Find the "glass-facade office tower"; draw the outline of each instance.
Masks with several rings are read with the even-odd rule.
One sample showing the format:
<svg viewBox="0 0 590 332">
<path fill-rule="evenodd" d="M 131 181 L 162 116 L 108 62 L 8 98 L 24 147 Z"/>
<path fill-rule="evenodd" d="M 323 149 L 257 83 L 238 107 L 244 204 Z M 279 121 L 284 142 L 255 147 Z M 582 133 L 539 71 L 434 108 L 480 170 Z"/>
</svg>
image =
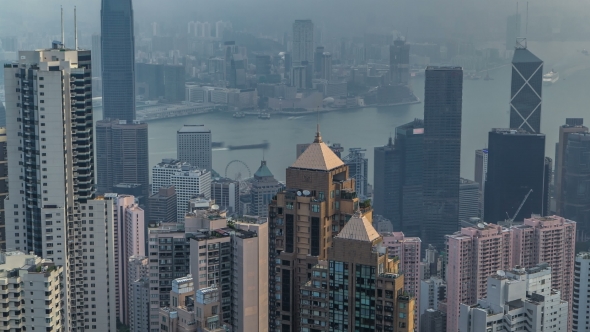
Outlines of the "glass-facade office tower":
<svg viewBox="0 0 590 332">
<path fill-rule="evenodd" d="M 374 185 L 373 204 L 375 213 L 383 216 L 392 222 L 394 231 L 400 231 L 411 237 L 420 235 L 420 223 L 422 219 L 422 194 L 424 122 L 420 118 L 396 128 L 395 141 L 390 138 L 388 145 L 374 148 Z"/>
<path fill-rule="evenodd" d="M 103 98 L 103 119 L 115 119 L 131 121 L 135 120 L 135 98 L 134 41 L 133 12 L 131 0 L 102 0 L 101 15 L 101 35 Z"/>
<path fill-rule="evenodd" d="M 532 190 L 526 201 L 514 219 L 516 221 L 521 221 L 525 218 L 530 218 L 532 214 L 547 215 L 547 208 L 548 180 L 545 154 L 545 135 L 529 133 L 523 130 L 505 129 L 493 129 L 489 134 L 488 163 L 484 197 L 485 201 L 484 220 L 489 223 L 497 223 L 513 217 L 527 194 Z"/>
<path fill-rule="evenodd" d="M 409 81 L 410 74 L 409 70 L 410 54 L 410 45 L 403 40 L 399 39 L 395 40 L 393 45 L 390 46 L 390 66 L 391 80 L 392 84 L 402 84 L 407 85 Z"/>
<path fill-rule="evenodd" d="M 565 173 L 562 185 L 563 187 L 563 217 L 577 221 L 577 240 L 583 243 L 590 238 L 590 133 L 573 133 L 568 136 L 568 140 L 564 163 Z"/>
<path fill-rule="evenodd" d="M 444 248 L 444 236 L 455 232 L 458 228 L 459 197 L 460 160 L 462 105 L 463 71 L 461 67 L 440 67 L 430 66 L 426 68 L 425 79 L 424 119 L 423 190 L 424 206 L 423 210 L 424 216 L 421 231 L 421 238 L 425 244 L 433 244 L 440 250 Z"/>
<path fill-rule="evenodd" d="M 314 23 L 310 20 L 296 20 L 293 25 L 293 38 L 292 63 L 295 65 L 300 65 L 303 61 L 307 61 L 311 64 L 314 60 Z"/>
<path fill-rule="evenodd" d="M 511 88 L 510 111 L 510 128 L 521 128 L 532 133 L 540 133 L 541 115 L 542 91 L 543 61 L 537 57 L 524 46 L 519 45 L 515 50 L 512 62 L 512 75 Z"/>
</svg>

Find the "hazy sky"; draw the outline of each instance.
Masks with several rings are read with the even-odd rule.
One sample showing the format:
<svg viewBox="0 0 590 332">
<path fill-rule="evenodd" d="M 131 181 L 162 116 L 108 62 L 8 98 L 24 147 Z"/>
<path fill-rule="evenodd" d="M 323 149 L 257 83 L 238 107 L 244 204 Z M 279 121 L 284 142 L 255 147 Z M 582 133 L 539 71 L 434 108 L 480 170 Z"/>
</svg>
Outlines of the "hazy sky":
<svg viewBox="0 0 590 332">
<path fill-rule="evenodd" d="M 185 27 L 188 20 L 230 20 L 236 29 L 257 33 L 278 34 L 290 30 L 291 22 L 297 18 L 310 18 L 330 36 L 359 35 L 366 31 L 409 31 L 409 35 L 418 39 L 432 37 L 486 38 L 503 36 L 506 25 L 506 16 L 516 11 L 516 1 L 511 0 L 310 0 L 134 0 L 136 22 L 143 25 L 153 21 L 160 22 L 172 29 Z M 66 13 L 66 29 L 73 29 L 73 6 L 77 4 L 80 33 L 95 33 L 99 31 L 100 0 L 25 0 L 15 1 L 3 0 L 0 12 L 0 35 L 18 35 L 39 31 L 53 31 L 59 35 L 59 9 L 62 4 Z M 536 26 L 547 20 L 553 21 L 553 26 L 560 26 L 564 20 L 579 19 L 583 22 L 590 21 L 590 0 L 536 0 L 530 2 L 530 26 Z M 520 1 L 520 12 L 524 13 L 527 1 Z"/>
</svg>

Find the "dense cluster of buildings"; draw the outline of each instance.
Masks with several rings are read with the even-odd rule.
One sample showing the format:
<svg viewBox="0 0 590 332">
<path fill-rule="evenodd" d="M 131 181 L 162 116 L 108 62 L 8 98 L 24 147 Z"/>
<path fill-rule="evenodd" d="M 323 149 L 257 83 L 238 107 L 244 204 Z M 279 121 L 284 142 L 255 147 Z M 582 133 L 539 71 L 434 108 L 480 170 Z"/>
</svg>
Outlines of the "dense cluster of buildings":
<svg viewBox="0 0 590 332">
<path fill-rule="evenodd" d="M 147 63 L 135 66 L 132 1 L 103 0 L 98 54 L 54 41 L 50 48 L 19 52 L 18 61 L 3 65 L 6 94 L 6 129 L 0 129 L 0 287 L 6 331 L 117 331 L 120 324 L 134 332 L 302 331 L 463 332 L 514 331 L 584 331 L 588 329 L 590 253 L 576 251 L 576 245 L 590 239 L 590 135 L 582 119 L 569 119 L 560 127 L 553 172 L 553 159 L 545 156 L 545 135 L 540 132 L 543 62 L 528 50 L 520 39 L 513 57 L 509 128 L 490 128 L 487 148 L 476 151 L 474 180 L 459 176 L 464 69 L 459 66 L 428 66 L 425 71 L 424 117 L 397 127 L 385 144 L 374 148 L 374 183 L 368 184 L 368 159 L 363 148 L 350 148 L 347 155 L 340 144 L 325 144 L 318 127 L 312 142 L 297 145 L 296 159 L 286 170 L 284 183 L 278 181 L 263 160 L 251 179 L 227 179 L 213 171 L 212 131 L 201 125 L 185 125 L 176 132 L 177 155 L 148 168 L 148 125 L 136 119 L 136 94 L 159 101 L 257 105 L 261 96 L 271 105 L 295 109 L 313 103 L 337 105 L 336 98 L 348 105 L 348 83 L 333 68 L 336 58 L 316 42 L 313 21 L 295 20 L 290 50 L 277 59 L 259 53 L 255 58 L 257 90 L 252 88 L 247 49 L 222 39 L 233 30 L 228 22 L 190 22 L 187 29 L 195 48 L 222 42 L 223 54 L 210 58 L 205 77 L 212 85 L 184 84 L 185 68 L 177 64 Z M 355 79 L 379 83 L 372 97 L 376 104 L 410 100 L 410 46 L 403 39 L 390 40 L 368 35 L 364 56 L 378 57 L 381 45 L 387 42 L 388 66 L 367 68 L 366 76 L 356 67 Z M 97 68 L 102 86 L 104 119 L 94 124 L 92 98 Z M 352 52 L 343 44 L 340 62 Z M 162 37 L 157 48 L 170 47 Z"/>
</svg>

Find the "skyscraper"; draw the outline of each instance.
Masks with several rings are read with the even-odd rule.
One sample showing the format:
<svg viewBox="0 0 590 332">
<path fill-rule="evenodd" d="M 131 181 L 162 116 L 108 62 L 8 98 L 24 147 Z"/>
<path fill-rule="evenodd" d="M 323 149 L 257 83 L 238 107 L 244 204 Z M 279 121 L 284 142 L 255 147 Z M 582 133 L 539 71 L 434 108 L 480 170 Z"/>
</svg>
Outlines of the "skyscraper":
<svg viewBox="0 0 590 332">
<path fill-rule="evenodd" d="M 573 133 L 568 136 L 567 147 L 563 164 L 565 171 L 565 176 L 562 182 L 562 201 L 563 217 L 574 220 L 578 223 L 577 232 L 577 240 L 581 242 L 586 242 L 590 237 L 590 192 L 586 189 L 590 188 L 590 133 Z"/>
<path fill-rule="evenodd" d="M 321 78 L 327 80 L 329 83 L 332 79 L 332 57 L 331 53 L 327 52 L 324 52 L 321 57 L 322 61 L 321 70 Z"/>
<path fill-rule="evenodd" d="M 66 49 L 60 42 L 54 42 L 51 49 L 19 52 L 19 61 L 4 66 L 7 110 L 7 147 L 9 195 L 4 201 L 7 214 L 12 217 L 6 221 L 6 228 L 13 230 L 7 241 L 7 247 L 34 253 L 64 267 L 63 290 L 65 326 L 67 330 L 106 331 L 116 329 L 116 318 L 113 234 L 113 213 L 112 202 L 99 198 L 94 200 L 94 167 L 91 56 L 90 51 Z M 84 308 L 95 308 L 91 312 Z"/>
<path fill-rule="evenodd" d="M 314 58 L 314 23 L 310 20 L 296 20 L 293 25 L 293 40 L 292 61 L 293 65 L 300 65 L 303 61 L 307 61 L 311 64 L 313 64 Z"/>
<path fill-rule="evenodd" d="M 575 277 L 573 303 L 573 318 L 572 331 L 577 332 L 587 331 L 590 330 L 590 321 L 587 320 L 588 314 L 584 312 L 589 308 L 585 308 L 590 302 L 590 280 L 586 277 L 590 275 L 590 253 L 586 252 L 577 253 L 575 260 Z"/>
<path fill-rule="evenodd" d="M 331 244 L 333 235 L 339 232 L 345 224 L 349 216 L 353 215 L 360 207 L 355 189 L 354 180 L 349 178 L 349 169 L 322 140 L 318 130 L 314 141 L 287 170 L 286 179 L 286 189 L 278 193 L 269 205 L 269 309 L 269 323 L 271 327 L 282 329 L 282 331 L 298 331 L 301 323 L 299 285 L 307 281 L 311 268 L 320 260 L 326 260 L 328 248 Z M 367 218 L 371 217 L 370 207 L 363 206 L 363 211 L 367 212 Z"/>
<path fill-rule="evenodd" d="M 322 57 L 325 49 L 323 46 L 319 46 L 315 48 L 314 57 L 314 72 L 315 76 L 321 75 L 322 71 Z"/>
<path fill-rule="evenodd" d="M 392 84 L 402 84 L 407 85 L 409 82 L 410 73 L 409 69 L 410 57 L 410 45 L 406 43 L 406 41 L 399 38 L 390 46 L 390 55 L 389 53 L 390 61 L 390 72 L 391 80 Z"/>
<path fill-rule="evenodd" d="M 517 130 L 511 129 L 493 129 L 489 134 L 488 163 L 485 187 L 484 221 L 491 223 L 497 223 L 513 217 L 515 221 L 521 221 L 533 214 L 547 215 L 546 199 L 549 186 L 546 182 L 545 157 L 545 135 L 529 133 L 521 129 Z M 514 215 L 530 190 L 532 190 L 518 214 Z"/>
<path fill-rule="evenodd" d="M 556 204 L 556 211 L 558 215 L 563 215 L 568 218 L 571 218 L 564 211 L 565 198 L 564 195 L 564 180 L 567 173 L 567 169 L 565 165 L 567 157 L 566 156 L 569 140 L 569 135 L 573 133 L 583 133 L 588 132 L 588 128 L 583 125 L 583 119 L 579 118 L 566 118 L 566 124 L 559 127 L 559 135 L 558 142 L 556 146 L 555 157 L 554 192 Z M 578 220 L 577 218 L 573 218 L 574 220 Z"/>
<path fill-rule="evenodd" d="M 8 195 L 8 175 L 7 152 L 7 145 L 6 128 L 0 127 L 0 250 L 6 250 L 6 232 L 5 224 L 6 222 L 5 207 L 4 205 L 6 196 Z"/>
<path fill-rule="evenodd" d="M 475 155 L 475 164 L 474 179 L 479 185 L 480 190 L 479 201 L 479 214 L 482 218 L 484 214 L 484 201 L 485 185 L 485 181 L 487 177 L 488 157 L 488 149 L 477 149 Z"/>
<path fill-rule="evenodd" d="M 541 120 L 542 87 L 543 65 L 543 61 L 537 57 L 526 48 L 526 41 L 522 41 L 515 49 L 512 61 L 512 71 L 510 109 L 510 128 L 515 129 L 522 129 L 531 133 L 540 133 Z"/>
<path fill-rule="evenodd" d="M 177 195 L 174 186 L 160 187 L 157 192 L 149 197 L 148 203 L 149 209 L 148 222 L 173 222 L 177 220 Z"/>
<path fill-rule="evenodd" d="M 102 66 L 101 59 L 102 61 L 101 43 L 102 43 L 100 34 L 93 34 L 92 37 L 92 48 L 91 50 L 93 54 L 92 61 L 92 71 L 93 77 L 101 77 L 102 73 Z"/>
<path fill-rule="evenodd" d="M 460 179 L 459 208 L 459 222 L 468 221 L 474 217 L 479 218 L 479 195 L 480 197 L 479 189 L 479 185 L 477 182 L 462 178 Z"/>
<path fill-rule="evenodd" d="M 135 121 L 135 88 L 134 25 L 132 0 L 102 0 L 101 7 L 101 35 L 103 98 L 103 119 Z"/>
<path fill-rule="evenodd" d="M 357 195 L 362 198 L 367 197 L 368 193 L 368 158 L 365 158 L 365 153 L 366 149 L 356 148 L 349 148 L 349 154 L 342 159 L 349 168 L 349 173 L 350 177 L 355 179 L 356 191 Z"/>
<path fill-rule="evenodd" d="M 251 196 L 250 215 L 264 217 L 268 215 L 268 206 L 272 199 L 283 187 L 283 185 L 277 181 L 272 173 L 266 165 L 266 161 L 262 160 L 261 165 L 255 173 L 253 181 L 251 183 L 251 188 L 250 192 Z"/>
<path fill-rule="evenodd" d="M 435 245 L 439 250 L 443 248 L 445 234 L 450 234 L 458 230 L 460 162 L 463 72 L 462 67 L 436 67 L 430 66 L 426 68 L 425 79 L 424 122 L 423 184 L 424 214 L 421 238 L 424 243 Z"/>
<path fill-rule="evenodd" d="M 142 186 L 141 191 L 146 200 L 149 193 L 149 166 L 148 135 L 148 127 L 147 123 L 136 121 L 129 122 L 122 120 L 101 120 L 96 123 L 97 166 L 98 192 L 102 193 L 115 192 L 115 186 L 122 183 L 131 184 L 139 184 Z"/>
<path fill-rule="evenodd" d="M 394 144 L 391 138 L 388 144 L 382 147 L 376 147 L 374 151 L 374 183 L 373 204 L 375 213 L 383 216 L 392 222 L 394 231 L 401 231 L 408 236 L 416 237 L 420 235 L 420 223 L 422 219 L 422 195 L 424 122 L 420 118 L 396 128 Z"/>
<path fill-rule="evenodd" d="M 183 162 L 187 162 L 192 166 L 211 171 L 212 167 L 211 130 L 201 125 L 183 125 L 183 127 L 177 131 L 177 159 Z"/>
</svg>

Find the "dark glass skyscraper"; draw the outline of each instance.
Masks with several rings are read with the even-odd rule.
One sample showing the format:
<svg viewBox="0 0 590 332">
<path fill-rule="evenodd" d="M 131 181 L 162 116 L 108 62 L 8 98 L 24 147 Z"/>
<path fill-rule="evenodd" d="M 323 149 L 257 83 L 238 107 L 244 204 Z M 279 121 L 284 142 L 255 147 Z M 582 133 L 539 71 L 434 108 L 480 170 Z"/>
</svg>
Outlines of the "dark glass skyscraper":
<svg viewBox="0 0 590 332">
<path fill-rule="evenodd" d="M 510 111 L 510 128 L 521 128 L 532 133 L 540 133 L 541 115 L 542 89 L 543 61 L 537 57 L 524 46 L 518 46 L 515 50 L 512 62 L 512 75 L 511 88 Z"/>
<path fill-rule="evenodd" d="M 550 169 L 550 159 L 544 157 L 545 147 L 545 135 L 529 133 L 521 129 L 517 130 L 512 129 L 494 129 L 489 133 L 488 164 L 484 198 L 485 200 L 484 221 L 491 223 L 496 223 L 513 217 L 529 191 L 533 190 L 514 220 L 521 221 L 525 218 L 530 218 L 532 213 L 544 216 L 547 214 L 548 177 L 547 173 Z"/>
<path fill-rule="evenodd" d="M 131 0 L 102 0 L 101 15 L 102 72 L 103 94 L 103 118 L 131 121 L 135 120 L 135 96 L 134 43 L 133 12 Z"/>
<path fill-rule="evenodd" d="M 401 39 L 395 40 L 393 45 L 390 46 L 390 62 L 391 82 L 394 84 L 408 84 L 409 79 L 410 75 L 409 65 L 410 59 L 410 45 Z"/>
<path fill-rule="evenodd" d="M 590 133 L 573 133 L 568 135 L 568 141 L 564 160 L 565 176 L 563 180 L 563 207 L 564 205 L 563 217 L 577 221 L 578 240 L 585 241 L 590 238 Z"/>
<path fill-rule="evenodd" d="M 455 232 L 458 228 L 460 165 L 463 71 L 461 67 L 444 67 L 428 66 L 425 75 L 424 122 L 423 188 L 424 206 L 423 210 L 424 216 L 421 229 L 421 238 L 424 243 L 434 245 L 441 251 L 444 246 L 444 236 Z"/>
<path fill-rule="evenodd" d="M 395 143 L 391 137 L 388 144 L 374 149 L 375 162 L 374 167 L 374 197 L 373 204 L 375 213 L 383 216 L 392 222 L 394 231 L 402 231 L 407 236 L 420 236 L 420 223 L 422 219 L 423 135 L 424 122 L 419 118 L 411 122 L 396 128 Z"/>
</svg>

